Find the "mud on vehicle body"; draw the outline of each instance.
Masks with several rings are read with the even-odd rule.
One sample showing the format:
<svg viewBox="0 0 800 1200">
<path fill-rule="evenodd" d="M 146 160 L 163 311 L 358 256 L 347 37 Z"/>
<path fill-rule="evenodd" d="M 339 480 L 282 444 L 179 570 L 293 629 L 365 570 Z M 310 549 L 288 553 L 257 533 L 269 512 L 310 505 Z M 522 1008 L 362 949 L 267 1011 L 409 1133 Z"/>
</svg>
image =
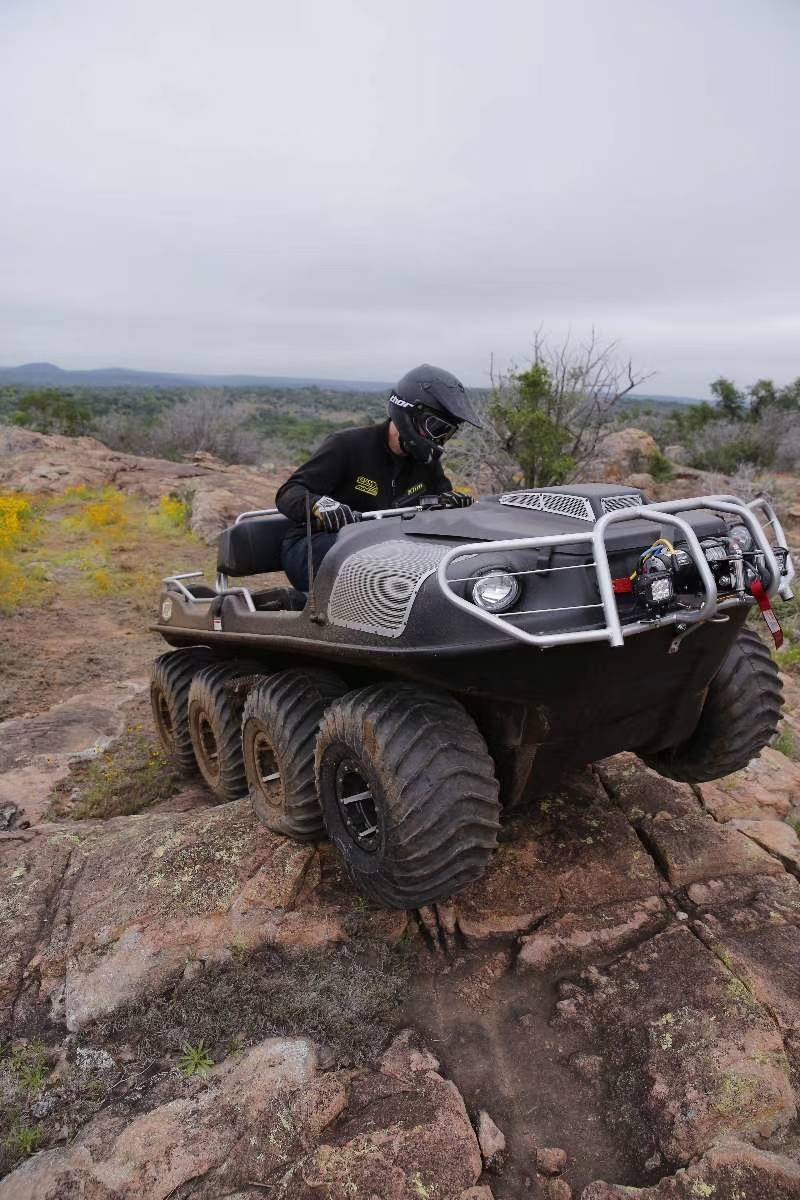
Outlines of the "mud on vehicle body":
<svg viewBox="0 0 800 1200">
<path fill-rule="evenodd" d="M 790 597 L 794 568 L 778 518 L 765 498 L 746 504 L 731 496 L 708 496 L 651 505 L 637 489 L 600 484 L 510 492 L 456 511 L 429 506 L 374 514 L 341 532 L 305 595 L 287 587 L 255 591 L 233 581 L 280 569 L 280 545 L 289 525 L 275 510 L 243 514 L 220 538 L 217 577 L 213 588 L 185 574 L 165 579 L 155 630 L 175 649 L 158 660 L 153 675 L 153 710 L 165 744 L 190 768 L 193 758 L 221 800 L 249 787 L 257 814 L 279 833 L 302 839 L 331 835 L 359 888 L 380 902 L 405 909 L 443 897 L 481 876 L 496 841 L 501 809 L 519 806 L 570 766 L 631 749 L 662 774 L 697 783 L 741 768 L 769 742 L 780 718 L 782 689 L 770 653 L 744 623 L 753 606 L 760 607 L 776 641 L 781 637 L 771 600 Z"/>
</svg>

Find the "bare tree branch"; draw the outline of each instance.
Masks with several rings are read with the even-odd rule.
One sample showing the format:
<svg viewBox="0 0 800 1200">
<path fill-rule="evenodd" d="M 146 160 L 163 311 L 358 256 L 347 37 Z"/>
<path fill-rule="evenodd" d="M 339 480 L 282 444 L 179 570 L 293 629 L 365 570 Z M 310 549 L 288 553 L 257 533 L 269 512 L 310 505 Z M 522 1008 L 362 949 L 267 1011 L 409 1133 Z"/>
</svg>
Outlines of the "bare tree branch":
<svg viewBox="0 0 800 1200">
<path fill-rule="evenodd" d="M 515 366 L 500 371 L 492 353 L 489 371 L 491 393 L 487 407 L 487 428 L 475 466 L 482 482 L 503 487 L 518 485 L 522 478 L 530 485 L 566 482 L 578 475 L 596 451 L 599 440 L 608 429 L 620 400 L 651 375 L 636 371 L 631 360 L 620 361 L 618 341 L 604 343 L 593 326 L 587 338 L 576 342 L 569 330 L 559 343 L 551 343 L 540 325 L 534 332 L 528 369 L 521 371 Z M 534 398 L 525 388 L 526 371 L 546 370 L 547 387 L 539 387 Z"/>
</svg>

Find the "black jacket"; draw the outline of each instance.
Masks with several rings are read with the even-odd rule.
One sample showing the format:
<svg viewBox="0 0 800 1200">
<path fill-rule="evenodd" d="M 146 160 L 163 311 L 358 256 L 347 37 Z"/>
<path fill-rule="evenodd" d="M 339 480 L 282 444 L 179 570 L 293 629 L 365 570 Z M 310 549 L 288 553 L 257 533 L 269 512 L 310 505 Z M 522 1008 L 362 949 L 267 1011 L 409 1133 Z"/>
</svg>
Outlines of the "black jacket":
<svg viewBox="0 0 800 1200">
<path fill-rule="evenodd" d="M 305 497 L 309 493 L 312 505 L 324 494 L 360 511 L 372 511 L 413 505 L 423 494 L 438 494 L 451 490 L 452 486 L 438 461 L 426 466 L 409 457 L 398 457 L 388 449 L 388 420 L 378 425 L 345 430 L 330 435 L 311 458 L 294 472 L 276 493 L 276 505 L 281 512 L 304 529 L 306 520 Z"/>
</svg>

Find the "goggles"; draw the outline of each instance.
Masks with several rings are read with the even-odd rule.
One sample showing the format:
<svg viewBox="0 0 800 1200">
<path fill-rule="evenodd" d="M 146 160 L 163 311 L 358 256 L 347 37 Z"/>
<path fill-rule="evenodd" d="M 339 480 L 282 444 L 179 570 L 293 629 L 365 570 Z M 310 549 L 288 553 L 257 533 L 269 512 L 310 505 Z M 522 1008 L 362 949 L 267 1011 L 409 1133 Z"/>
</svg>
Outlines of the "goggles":
<svg viewBox="0 0 800 1200">
<path fill-rule="evenodd" d="M 435 413 L 419 405 L 414 414 L 414 425 L 422 437 L 438 445 L 444 445 L 458 430 L 461 422 L 449 420 L 439 413 Z"/>
</svg>

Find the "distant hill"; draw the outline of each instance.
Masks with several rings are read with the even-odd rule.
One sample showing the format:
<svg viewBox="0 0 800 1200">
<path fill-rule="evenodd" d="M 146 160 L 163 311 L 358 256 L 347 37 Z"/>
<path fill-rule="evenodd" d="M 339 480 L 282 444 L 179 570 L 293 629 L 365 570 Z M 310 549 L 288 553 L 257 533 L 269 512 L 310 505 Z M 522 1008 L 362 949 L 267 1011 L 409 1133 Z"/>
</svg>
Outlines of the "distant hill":
<svg viewBox="0 0 800 1200">
<path fill-rule="evenodd" d="M 637 392 L 631 392 L 625 398 L 625 404 L 639 406 L 653 404 L 666 405 L 671 407 L 697 405 L 704 402 L 700 398 L 675 395 L 642 394 Z"/>
<path fill-rule="evenodd" d="M 143 371 L 115 367 L 86 370 L 66 370 L 49 362 L 34 362 L 11 367 L 0 367 L 0 385 L 22 387 L 105 388 L 170 389 L 191 387 L 299 389 L 313 387 L 326 390 L 363 393 L 383 393 L 392 385 L 386 382 L 274 376 L 195 374 Z M 695 397 L 631 393 L 623 399 L 625 407 L 655 404 L 672 407 L 699 404 L 700 400 Z"/>
<path fill-rule="evenodd" d="M 117 367 L 87 370 L 66 370 L 47 362 L 36 362 L 13 367 L 0 367 L 0 386 L 45 387 L 136 388 L 170 389 L 190 387 L 248 388 L 303 388 L 314 387 L 335 391 L 372 393 L 386 391 L 390 385 L 384 382 L 332 380 L 328 379 L 239 375 L 188 374 L 131 370 Z"/>
</svg>

